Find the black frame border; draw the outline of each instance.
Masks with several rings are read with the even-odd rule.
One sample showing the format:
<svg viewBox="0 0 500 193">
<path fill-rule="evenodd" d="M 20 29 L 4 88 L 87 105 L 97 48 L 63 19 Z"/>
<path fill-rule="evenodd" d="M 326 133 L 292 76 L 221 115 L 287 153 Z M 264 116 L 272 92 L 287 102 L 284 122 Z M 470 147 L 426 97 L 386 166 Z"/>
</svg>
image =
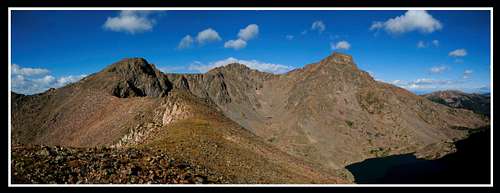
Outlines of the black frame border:
<svg viewBox="0 0 500 193">
<path fill-rule="evenodd" d="M 90 8 L 101 7 L 105 8 L 122 7 L 253 7 L 257 8 L 262 7 L 279 8 L 292 7 L 296 8 L 305 7 L 309 8 L 313 7 L 386 8 L 401 8 L 418 7 L 423 8 L 428 7 L 445 8 L 492 7 L 494 13 L 495 7 L 495 0 L 287 0 L 211 0 L 176 0 L 166 1 L 144 0 L 110 0 L 106 1 L 102 0 L 49 0 L 45 1 L 37 0 L 7 0 L 4 5 L 4 9 L 7 13 L 4 12 L 4 22 L 8 23 L 8 9 L 11 7 L 37 8 L 48 7 L 67 8 L 76 7 L 86 7 Z M 4 158 L 3 160 L 4 184 L 5 192 L 116 192 L 126 193 L 129 192 L 262 192 L 337 192 L 341 193 L 346 192 L 375 192 L 379 193 L 398 192 L 447 192 L 451 193 L 472 192 L 494 192 L 498 191 L 495 185 L 496 178 L 494 176 L 494 187 L 383 187 L 247 187 L 243 186 L 233 187 L 8 187 L 8 172 L 6 167 L 8 160 Z M 10 78 L 7 76 L 8 52 L 4 52 L 4 77 Z M 493 59 L 495 55 L 495 46 L 498 42 L 497 38 L 493 38 Z M 4 79 L 4 91 L 8 90 L 7 80 Z M 8 30 L 4 30 L 6 33 L 4 38 L 6 44 L 8 40 Z M 499 19 L 493 14 L 494 27 Z M 8 113 L 4 110 L 5 115 L 3 120 L 7 121 Z M 494 133 L 493 139 L 498 137 L 500 131 Z M 3 93 L 4 101 L 8 99 L 6 92 Z M 492 142 L 498 152 L 497 143 Z M 494 160 L 497 156 L 495 151 L 493 154 Z M 6 128 L 3 133 L 8 136 Z M 493 67 L 493 74 L 497 74 L 496 73 Z M 8 153 L 5 147 L 4 152 Z M 494 83 L 494 77 L 491 77 Z M 491 86 L 495 87 L 495 83 Z"/>
</svg>

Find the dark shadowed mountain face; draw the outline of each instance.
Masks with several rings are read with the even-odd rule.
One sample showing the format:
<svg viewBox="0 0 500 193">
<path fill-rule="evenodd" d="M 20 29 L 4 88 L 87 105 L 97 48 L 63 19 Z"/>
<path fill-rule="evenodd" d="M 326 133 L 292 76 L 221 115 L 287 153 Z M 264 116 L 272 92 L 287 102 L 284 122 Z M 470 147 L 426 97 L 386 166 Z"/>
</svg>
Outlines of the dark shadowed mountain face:
<svg viewBox="0 0 500 193">
<path fill-rule="evenodd" d="M 466 137 L 467 132 L 464 128 L 475 128 L 487 125 L 487 119 L 468 110 L 452 108 L 432 102 L 398 87 L 376 81 L 367 73 L 357 68 L 352 57 L 336 52 L 320 61 L 285 74 L 277 75 L 257 71 L 240 64 L 231 64 L 211 70 L 203 74 L 163 74 L 144 59 L 136 58 L 122 60 L 76 83 L 40 94 L 28 96 L 12 93 L 12 143 L 89 147 L 100 146 L 122 148 L 134 147 L 160 149 L 168 152 L 171 157 L 205 167 L 209 170 L 226 177 L 235 183 L 349 183 L 353 181 L 352 175 L 343 167 L 350 164 L 374 157 L 415 152 L 418 157 L 430 159 L 437 158 L 455 150 L 452 142 Z"/>
<path fill-rule="evenodd" d="M 368 159 L 361 162 L 352 164 L 346 167 L 355 177 L 355 182 L 365 184 L 410 184 L 414 183 L 429 184 L 486 184 L 490 183 L 491 166 L 490 143 L 491 129 L 487 127 L 485 128 L 479 128 L 470 134 L 468 138 L 456 142 L 457 152 L 449 154 L 439 159 L 433 160 L 418 159 L 414 155 L 410 154 L 397 155 L 379 158 Z"/>
<path fill-rule="evenodd" d="M 475 112 L 483 115 L 490 116 L 490 96 L 488 92 L 488 94 L 466 93 L 460 91 L 450 90 L 445 91 L 439 91 L 428 94 L 422 95 L 422 96 L 427 98 L 432 101 L 452 107 L 457 108 L 461 108 L 471 110 Z"/>
</svg>

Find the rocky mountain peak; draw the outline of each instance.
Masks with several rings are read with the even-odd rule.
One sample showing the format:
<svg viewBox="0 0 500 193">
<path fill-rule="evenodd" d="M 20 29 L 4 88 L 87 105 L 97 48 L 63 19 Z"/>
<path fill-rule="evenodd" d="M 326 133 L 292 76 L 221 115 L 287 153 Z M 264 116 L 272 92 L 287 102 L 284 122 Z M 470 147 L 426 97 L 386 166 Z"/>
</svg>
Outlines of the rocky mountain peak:
<svg viewBox="0 0 500 193">
<path fill-rule="evenodd" d="M 149 64 L 144 58 L 140 58 L 137 57 L 133 58 L 125 58 L 115 63 L 114 63 L 104 70 L 106 72 L 116 72 L 124 74 L 135 73 L 142 73 L 153 74 L 156 69 L 153 64 Z"/>
<path fill-rule="evenodd" d="M 209 73 L 212 72 L 246 72 L 252 70 L 247 66 L 243 64 L 237 63 L 231 63 L 226 65 L 214 68 L 209 71 Z"/>
<path fill-rule="evenodd" d="M 351 55 L 345 54 L 338 52 L 334 52 L 327 58 L 331 58 L 334 62 L 339 63 L 350 63 L 350 64 L 354 63 L 353 58 Z"/>
<path fill-rule="evenodd" d="M 327 78 L 332 77 L 336 77 L 340 81 L 355 82 L 360 81 L 366 77 L 369 79 L 372 79 L 367 73 L 359 69 L 355 63 L 353 58 L 351 55 L 345 54 L 338 52 L 333 52 L 332 54 L 324 58 L 320 61 L 315 63 L 309 64 L 301 68 L 293 70 L 288 73 L 289 75 L 302 77 L 315 76 L 323 76 Z"/>
<path fill-rule="evenodd" d="M 149 63 L 143 58 L 139 58 L 126 58 L 110 65 L 100 72 L 89 78 L 86 84 L 91 87 L 100 89 L 120 98 L 148 96 L 156 97 L 163 96 L 172 88 L 172 86 L 163 73 L 156 68 L 155 65 Z"/>
</svg>

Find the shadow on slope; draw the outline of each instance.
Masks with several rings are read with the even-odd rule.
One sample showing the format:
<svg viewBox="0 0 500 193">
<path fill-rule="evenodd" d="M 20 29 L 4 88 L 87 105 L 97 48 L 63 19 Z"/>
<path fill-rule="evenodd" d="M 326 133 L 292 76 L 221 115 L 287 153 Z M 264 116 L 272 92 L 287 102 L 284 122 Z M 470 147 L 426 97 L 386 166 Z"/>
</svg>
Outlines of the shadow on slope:
<svg viewBox="0 0 500 193">
<path fill-rule="evenodd" d="M 354 176 L 356 183 L 363 184 L 486 184 L 490 182 L 490 130 L 487 128 L 482 128 L 475 132 L 471 133 L 467 139 L 456 142 L 457 152 L 452 154 L 447 155 L 437 160 L 431 160 L 417 159 L 413 154 L 407 154 L 391 156 L 379 158 L 368 159 L 362 162 L 352 164 L 346 167 Z"/>
</svg>

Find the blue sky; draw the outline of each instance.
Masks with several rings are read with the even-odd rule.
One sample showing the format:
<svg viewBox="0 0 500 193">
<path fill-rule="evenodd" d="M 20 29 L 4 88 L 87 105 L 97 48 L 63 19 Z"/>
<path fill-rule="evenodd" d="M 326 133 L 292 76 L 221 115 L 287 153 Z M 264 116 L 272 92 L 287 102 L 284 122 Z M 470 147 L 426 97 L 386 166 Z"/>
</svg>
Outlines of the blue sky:
<svg viewBox="0 0 500 193">
<path fill-rule="evenodd" d="M 127 57 L 143 57 L 165 72 L 184 73 L 201 73 L 213 67 L 233 62 L 239 62 L 263 71 L 281 73 L 318 61 L 335 51 L 351 54 L 360 69 L 370 72 L 377 80 L 392 83 L 417 93 L 448 89 L 457 89 L 469 92 L 482 92 L 490 89 L 490 11 L 441 11 L 437 10 L 425 11 L 380 11 L 374 10 L 354 11 L 350 10 L 310 11 L 168 11 L 24 11 L 12 11 L 12 91 L 30 94 L 41 92 L 51 87 L 59 87 L 102 69 L 112 63 Z"/>
</svg>

